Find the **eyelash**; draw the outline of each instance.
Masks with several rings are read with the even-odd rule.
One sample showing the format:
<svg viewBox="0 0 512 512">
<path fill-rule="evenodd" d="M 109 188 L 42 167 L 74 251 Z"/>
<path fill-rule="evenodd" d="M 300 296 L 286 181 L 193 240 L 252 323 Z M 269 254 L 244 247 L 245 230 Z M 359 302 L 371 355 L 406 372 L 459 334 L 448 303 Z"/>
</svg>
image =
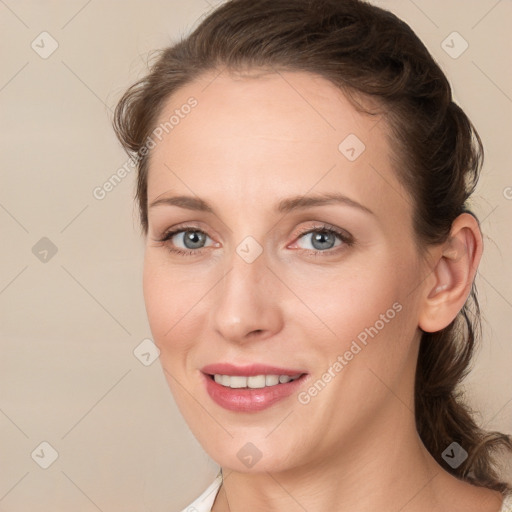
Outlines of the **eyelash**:
<svg viewBox="0 0 512 512">
<path fill-rule="evenodd" d="M 316 233 L 318 232 L 336 235 L 343 243 L 341 247 L 339 246 L 333 249 L 328 249 L 323 251 L 319 250 L 299 249 L 299 251 L 304 251 L 316 257 L 325 254 L 332 254 L 337 252 L 345 246 L 352 247 L 355 242 L 352 236 L 347 233 L 325 224 L 317 226 L 301 229 L 297 236 L 297 240 L 309 233 Z M 165 244 L 176 234 L 189 231 L 200 233 L 209 236 L 206 232 L 194 226 L 181 226 L 181 227 L 165 232 L 163 236 L 156 241 Z M 203 248 L 186 250 L 179 248 L 167 246 L 167 248 L 171 253 L 183 256 L 194 256 L 200 254 Z"/>
</svg>

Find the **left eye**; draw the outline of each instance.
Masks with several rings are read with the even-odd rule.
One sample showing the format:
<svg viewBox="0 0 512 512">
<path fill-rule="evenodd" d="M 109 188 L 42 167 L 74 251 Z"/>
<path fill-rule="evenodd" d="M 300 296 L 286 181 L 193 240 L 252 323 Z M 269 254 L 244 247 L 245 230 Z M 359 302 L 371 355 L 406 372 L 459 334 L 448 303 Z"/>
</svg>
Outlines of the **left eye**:
<svg viewBox="0 0 512 512">
<path fill-rule="evenodd" d="M 297 244 L 303 249 L 322 251 L 328 250 L 340 245 L 344 241 L 341 235 L 333 231 L 324 229 L 314 230 L 304 233 L 298 240 Z"/>
</svg>

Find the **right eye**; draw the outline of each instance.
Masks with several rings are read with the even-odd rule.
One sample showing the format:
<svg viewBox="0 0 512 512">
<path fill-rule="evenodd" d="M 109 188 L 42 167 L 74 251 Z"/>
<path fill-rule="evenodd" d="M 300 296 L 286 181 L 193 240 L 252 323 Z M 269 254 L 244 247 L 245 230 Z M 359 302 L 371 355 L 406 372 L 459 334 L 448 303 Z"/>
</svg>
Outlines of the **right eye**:
<svg viewBox="0 0 512 512">
<path fill-rule="evenodd" d="M 164 244 L 171 253 L 187 256 L 192 256 L 201 253 L 201 249 L 213 246 L 219 246 L 219 244 L 214 243 L 212 239 L 201 229 L 194 226 L 181 226 L 178 228 L 172 229 L 164 233 L 164 234 L 158 241 Z"/>
<path fill-rule="evenodd" d="M 167 232 L 164 235 L 159 241 L 165 244 L 169 250 L 171 252 L 184 255 L 191 255 L 199 253 L 201 249 L 210 246 L 215 245 L 209 236 L 203 231 L 199 229 L 191 227 L 180 227 L 179 229 L 175 229 Z M 209 239 L 211 243 L 207 244 Z"/>
</svg>

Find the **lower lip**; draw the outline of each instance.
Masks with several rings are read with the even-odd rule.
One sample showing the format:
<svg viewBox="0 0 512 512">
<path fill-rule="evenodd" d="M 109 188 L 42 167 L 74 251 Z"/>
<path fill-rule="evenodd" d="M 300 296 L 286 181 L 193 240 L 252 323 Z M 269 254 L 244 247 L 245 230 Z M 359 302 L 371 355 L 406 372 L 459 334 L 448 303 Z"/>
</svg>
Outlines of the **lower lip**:
<svg viewBox="0 0 512 512">
<path fill-rule="evenodd" d="M 228 410 L 238 412 L 257 412 L 268 408 L 280 401 L 288 397 L 295 392 L 307 375 L 305 374 L 293 381 L 287 383 L 256 389 L 238 388 L 234 389 L 217 383 L 208 375 L 203 374 L 205 381 L 207 391 L 212 400 L 222 407 Z"/>
</svg>

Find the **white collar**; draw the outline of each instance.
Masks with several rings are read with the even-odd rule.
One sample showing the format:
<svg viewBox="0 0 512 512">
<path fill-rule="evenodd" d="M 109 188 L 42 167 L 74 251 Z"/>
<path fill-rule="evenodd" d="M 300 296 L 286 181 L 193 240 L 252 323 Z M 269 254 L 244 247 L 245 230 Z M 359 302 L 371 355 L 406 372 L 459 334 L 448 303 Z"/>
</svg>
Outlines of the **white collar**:
<svg viewBox="0 0 512 512">
<path fill-rule="evenodd" d="M 211 512 L 211 508 L 214 502 L 219 490 L 222 483 L 222 472 L 220 471 L 213 483 L 192 503 L 181 512 Z"/>
</svg>

